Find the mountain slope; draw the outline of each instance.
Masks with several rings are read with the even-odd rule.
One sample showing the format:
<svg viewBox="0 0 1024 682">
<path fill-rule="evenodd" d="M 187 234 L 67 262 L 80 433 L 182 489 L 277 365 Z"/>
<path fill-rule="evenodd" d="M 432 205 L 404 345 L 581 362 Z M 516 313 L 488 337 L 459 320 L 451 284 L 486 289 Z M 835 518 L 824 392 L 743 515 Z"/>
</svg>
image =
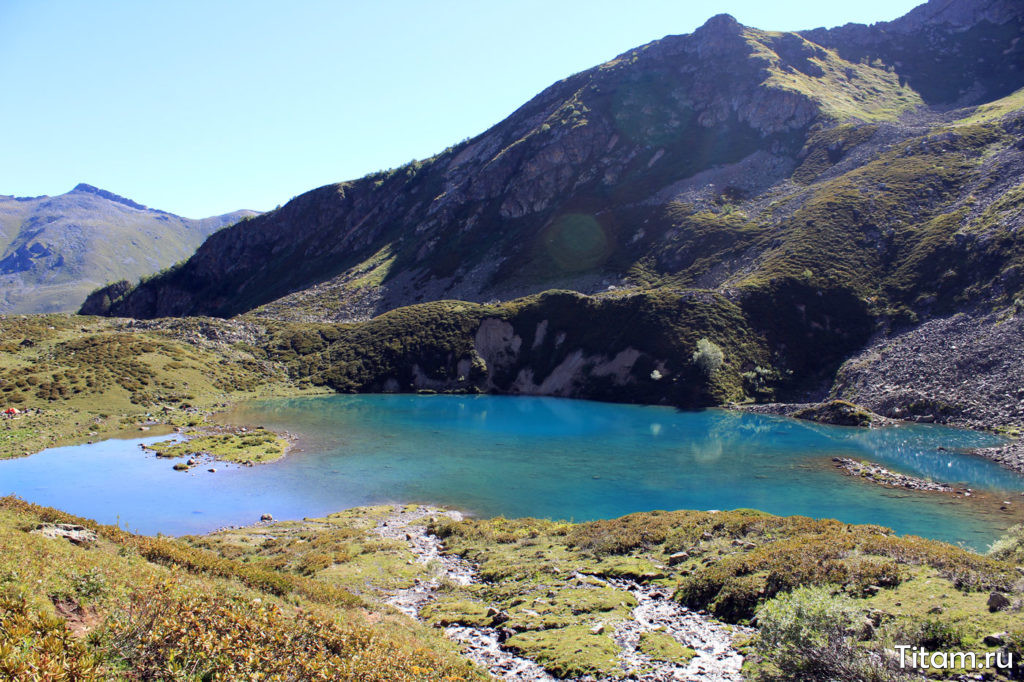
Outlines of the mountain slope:
<svg viewBox="0 0 1024 682">
<path fill-rule="evenodd" d="M 717 313 L 684 329 L 667 318 L 661 331 L 680 342 L 627 369 L 633 380 L 648 382 L 640 368 L 668 362 L 680 377 L 688 373 L 693 340 L 703 337 L 738 351 L 726 361 L 735 378 L 719 397 L 736 398 L 741 376 L 774 377 L 783 397 L 826 389 L 840 363 L 865 345 L 873 334 L 961 310 L 1008 305 L 1024 292 L 1024 195 L 1022 7 L 1004 0 L 934 0 L 892 23 L 778 34 L 741 26 L 725 14 L 713 18 L 691 35 L 665 37 L 553 85 L 490 130 L 423 162 L 308 192 L 271 213 L 214 235 L 183 266 L 135 287 L 105 292 L 88 311 L 136 317 L 240 314 L 307 322 L 362 321 L 405 305 L 447 299 L 494 303 L 559 288 L 594 295 L 541 300 L 551 332 L 573 319 L 590 342 L 530 360 L 531 381 L 515 379 L 504 390 L 543 387 L 546 375 L 569 362 L 579 376 L 644 342 L 624 326 L 651 300 L 714 300 Z M 393 365 L 372 371 L 373 379 L 348 380 L 366 369 L 364 360 L 324 371 L 352 390 L 383 385 Z M 429 309 L 403 312 L 403 338 L 428 338 L 439 329 Z M 410 382 L 422 388 L 454 371 L 469 351 L 459 345 L 428 380 Z M 729 318 L 752 336 L 745 351 L 716 320 Z M 509 344 L 539 336 L 510 317 Z M 575 357 L 593 357 L 595 338 L 603 344 L 593 367 Z"/>
<path fill-rule="evenodd" d="M 292 293 L 318 287 L 268 311 L 273 315 L 304 308 L 316 319 L 361 319 L 416 300 L 508 298 L 557 286 L 592 292 L 628 278 L 632 267 L 670 240 L 682 214 L 674 201 L 692 205 L 691 216 L 724 204 L 753 204 L 758 226 L 785 230 L 760 204 L 775 198 L 815 144 L 839 123 L 854 124 L 857 130 L 828 155 L 837 156 L 880 131 L 886 145 L 933 129 L 927 123 L 908 130 L 905 113 L 924 110 L 924 102 L 948 106 L 987 102 L 1024 85 L 1024 60 L 1019 42 L 1021 11 L 1007 2 L 933 2 L 890 24 L 781 34 L 742 27 L 728 16 L 716 16 L 692 35 L 666 37 L 551 86 L 494 128 L 427 161 L 309 192 L 263 218 L 216 236 L 180 271 L 147 283 L 114 308 L 114 313 L 138 316 L 240 313 Z M 946 63 L 952 60 L 966 64 L 951 81 Z M 737 228 L 714 229 L 729 241 Z"/>
<path fill-rule="evenodd" d="M 186 219 L 161 211 L 153 210 L 112 193 L 81 183 L 65 195 L 28 198 L 0 197 L 0 313 L 31 313 L 69 311 L 76 309 L 91 290 L 108 282 L 125 278 L 135 279 L 152 274 L 188 256 L 214 231 L 257 213 L 250 211 L 241 211 L 199 220 Z"/>
</svg>

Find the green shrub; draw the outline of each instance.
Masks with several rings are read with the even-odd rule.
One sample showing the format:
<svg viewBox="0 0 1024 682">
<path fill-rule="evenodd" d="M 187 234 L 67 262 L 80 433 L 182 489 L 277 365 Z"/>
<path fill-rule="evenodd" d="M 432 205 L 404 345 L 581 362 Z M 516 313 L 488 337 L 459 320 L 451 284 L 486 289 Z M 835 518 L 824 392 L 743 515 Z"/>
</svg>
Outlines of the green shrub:
<svg viewBox="0 0 1024 682">
<path fill-rule="evenodd" d="M 757 614 L 759 631 L 754 641 L 756 650 L 778 669 L 780 679 L 795 680 L 845 680 L 874 681 L 901 679 L 891 661 L 857 646 L 854 635 L 860 612 L 846 595 L 833 595 L 827 587 L 804 587 L 778 596 L 762 605 Z"/>
<path fill-rule="evenodd" d="M 900 643 L 932 650 L 945 650 L 962 648 L 964 644 L 962 629 L 938 619 L 927 619 L 904 622 L 897 626 L 894 640 Z"/>
<path fill-rule="evenodd" d="M 701 371 L 704 375 L 709 377 L 721 368 L 724 362 L 724 353 L 720 347 L 705 337 L 697 341 L 697 349 L 692 355 L 693 362 Z"/>
<path fill-rule="evenodd" d="M 992 544 L 989 550 L 989 554 L 996 559 L 1005 561 L 1009 561 L 1020 564 L 1024 564 L 1024 524 L 1018 524 L 1008 529 L 1005 534 Z"/>
<path fill-rule="evenodd" d="M 0 679 L 11 680 L 100 680 L 95 658 L 68 630 L 63 619 L 40 612 L 30 607 L 25 599 L 0 595 Z"/>
</svg>

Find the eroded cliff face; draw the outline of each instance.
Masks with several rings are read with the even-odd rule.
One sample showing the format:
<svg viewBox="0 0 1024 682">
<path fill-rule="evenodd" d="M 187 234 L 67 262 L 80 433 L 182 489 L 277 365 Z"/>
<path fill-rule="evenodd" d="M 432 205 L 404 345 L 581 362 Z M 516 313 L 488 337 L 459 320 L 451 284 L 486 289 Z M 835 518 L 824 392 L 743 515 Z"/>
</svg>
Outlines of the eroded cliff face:
<svg viewBox="0 0 1024 682">
<path fill-rule="evenodd" d="M 409 306 L 355 325 L 286 325 L 268 345 L 276 358 L 296 356 L 291 365 L 295 374 L 339 391 L 401 392 L 422 390 L 564 396 L 626 402 L 659 403 L 690 407 L 743 399 L 754 368 L 770 366 L 772 355 L 763 335 L 748 326 L 739 307 L 714 294 L 685 292 L 586 296 L 566 291 L 547 293 L 493 306 L 447 301 Z M 702 337 L 721 348 L 725 360 L 715 372 L 705 373 L 692 358 Z"/>
</svg>

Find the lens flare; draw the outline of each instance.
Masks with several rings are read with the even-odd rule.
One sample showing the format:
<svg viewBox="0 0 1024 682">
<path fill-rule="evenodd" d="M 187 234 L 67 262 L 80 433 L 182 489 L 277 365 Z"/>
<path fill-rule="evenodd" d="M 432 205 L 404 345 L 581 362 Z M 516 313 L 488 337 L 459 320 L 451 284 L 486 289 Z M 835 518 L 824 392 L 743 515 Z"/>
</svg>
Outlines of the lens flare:
<svg viewBox="0 0 1024 682">
<path fill-rule="evenodd" d="M 560 269 L 569 272 L 577 272 L 587 270 L 600 265 L 608 258 L 611 250 L 611 239 L 607 229 L 592 215 L 579 213 L 569 213 L 558 216 L 545 230 L 543 236 L 544 248 Z"/>
</svg>

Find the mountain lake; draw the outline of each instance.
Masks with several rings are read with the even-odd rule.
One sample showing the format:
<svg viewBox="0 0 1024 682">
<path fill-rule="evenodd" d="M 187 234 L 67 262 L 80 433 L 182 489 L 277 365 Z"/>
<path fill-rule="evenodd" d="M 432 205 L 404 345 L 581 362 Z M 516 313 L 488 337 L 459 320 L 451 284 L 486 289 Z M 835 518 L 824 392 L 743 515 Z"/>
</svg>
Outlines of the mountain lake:
<svg viewBox="0 0 1024 682">
<path fill-rule="evenodd" d="M 275 399 L 242 404 L 220 418 L 228 423 L 261 425 L 297 435 L 296 447 L 280 461 L 251 467 L 220 462 L 183 472 L 172 471 L 173 460 L 159 459 L 139 446 L 168 438 L 162 436 L 53 448 L 26 458 L 0 461 L 0 492 L 146 534 L 190 534 L 254 522 L 268 512 L 277 520 L 319 516 L 353 506 L 413 502 L 450 506 L 483 516 L 528 516 L 584 521 L 658 509 L 757 509 L 776 514 L 834 518 L 853 523 L 869 523 L 983 550 L 1019 516 L 949 495 L 888 488 L 844 475 L 832 465 L 832 456 L 866 459 L 898 472 L 971 487 L 979 498 L 1004 499 L 1024 509 L 1024 477 L 964 450 L 1004 443 L 998 436 L 931 425 L 902 425 L 875 429 L 829 426 L 787 418 L 715 409 L 688 413 L 671 408 L 532 397 L 388 394 Z"/>
</svg>

